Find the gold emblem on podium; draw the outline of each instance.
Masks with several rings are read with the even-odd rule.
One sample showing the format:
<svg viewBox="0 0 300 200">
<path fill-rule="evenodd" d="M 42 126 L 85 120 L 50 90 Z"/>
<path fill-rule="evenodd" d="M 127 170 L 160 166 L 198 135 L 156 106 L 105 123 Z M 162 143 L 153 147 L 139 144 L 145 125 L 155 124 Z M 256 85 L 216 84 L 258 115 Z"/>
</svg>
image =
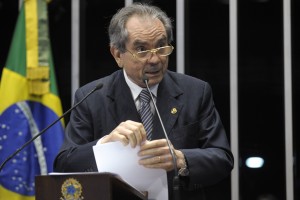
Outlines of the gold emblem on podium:
<svg viewBox="0 0 300 200">
<path fill-rule="evenodd" d="M 81 196 L 82 192 L 82 187 L 80 183 L 80 182 L 73 178 L 70 178 L 65 180 L 61 187 L 61 192 L 63 197 L 60 198 L 60 200 L 80 200 L 85 199 L 83 198 L 85 197 Z"/>
</svg>

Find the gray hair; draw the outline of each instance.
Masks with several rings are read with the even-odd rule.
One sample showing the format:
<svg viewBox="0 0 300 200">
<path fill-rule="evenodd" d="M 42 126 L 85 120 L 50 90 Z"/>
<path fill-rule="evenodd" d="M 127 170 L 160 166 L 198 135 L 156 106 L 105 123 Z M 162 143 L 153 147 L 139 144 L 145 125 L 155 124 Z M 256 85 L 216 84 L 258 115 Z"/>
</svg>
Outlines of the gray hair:
<svg viewBox="0 0 300 200">
<path fill-rule="evenodd" d="M 125 27 L 126 23 L 131 16 L 136 15 L 143 17 L 149 17 L 154 19 L 156 18 L 160 20 L 163 24 L 166 30 L 168 43 L 170 44 L 173 40 L 173 28 L 171 19 L 168 17 L 166 13 L 159 8 L 155 6 L 143 3 L 134 3 L 130 5 L 122 8 L 112 17 L 108 30 L 110 42 L 110 46 L 114 46 L 122 52 L 122 53 L 126 51 L 125 46 L 126 41 L 127 43 L 128 37 L 128 32 Z"/>
</svg>

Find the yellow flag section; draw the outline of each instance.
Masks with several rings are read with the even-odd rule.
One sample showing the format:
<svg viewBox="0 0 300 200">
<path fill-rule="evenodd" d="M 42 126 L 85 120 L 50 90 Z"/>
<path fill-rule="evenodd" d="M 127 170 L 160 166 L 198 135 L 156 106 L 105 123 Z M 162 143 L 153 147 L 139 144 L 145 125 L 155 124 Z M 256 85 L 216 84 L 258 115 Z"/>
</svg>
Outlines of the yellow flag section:
<svg viewBox="0 0 300 200">
<path fill-rule="evenodd" d="M 48 29 L 47 4 L 45 0 L 25 0 L 19 14 L 8 55 L 8 57 L 2 73 L 0 85 L 0 164 L 14 152 L 42 130 L 62 115 L 62 108 L 60 99 L 58 94 L 49 38 L 48 34 Z M 53 163 L 56 156 L 63 141 L 64 127 L 64 122 L 59 122 L 49 129 L 42 135 L 7 162 L 0 173 L 0 200 L 35 200 L 35 176 L 48 174 L 53 171 Z"/>
</svg>

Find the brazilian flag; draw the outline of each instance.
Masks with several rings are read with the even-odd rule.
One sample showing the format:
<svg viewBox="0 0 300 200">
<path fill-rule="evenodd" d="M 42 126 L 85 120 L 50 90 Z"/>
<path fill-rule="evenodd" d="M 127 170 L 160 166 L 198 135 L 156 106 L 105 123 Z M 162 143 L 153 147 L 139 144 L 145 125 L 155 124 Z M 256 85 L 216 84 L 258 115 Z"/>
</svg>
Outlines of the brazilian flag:
<svg viewBox="0 0 300 200">
<path fill-rule="evenodd" d="M 48 34 L 48 25 L 47 0 L 25 0 L 19 14 L 11 45 L 6 63 L 2 72 L 0 87 L 0 163 L 3 163 L 5 159 L 42 130 L 57 119 L 62 115 L 62 108 L 57 88 L 49 38 Z M 0 174 L 0 200 L 35 200 L 35 176 L 48 174 L 53 171 L 53 161 L 63 141 L 64 127 L 64 122 L 61 121 L 57 123 L 41 136 L 21 151 L 14 157 L 5 164 Z"/>
</svg>

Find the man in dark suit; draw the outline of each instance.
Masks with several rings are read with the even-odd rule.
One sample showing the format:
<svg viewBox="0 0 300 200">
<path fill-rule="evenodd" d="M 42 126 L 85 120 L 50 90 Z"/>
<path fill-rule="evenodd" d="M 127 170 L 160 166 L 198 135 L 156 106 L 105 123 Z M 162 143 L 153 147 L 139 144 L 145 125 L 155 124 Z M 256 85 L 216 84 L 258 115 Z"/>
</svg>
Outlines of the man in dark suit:
<svg viewBox="0 0 300 200">
<path fill-rule="evenodd" d="M 169 183 L 169 192 L 172 188 L 172 178 L 174 174 L 174 165 L 162 127 L 152 101 L 150 104 L 153 120 L 149 129 L 144 126 L 139 112 L 143 104 L 140 98 L 140 93 L 146 86 L 144 76 L 146 78 L 168 135 L 177 162 L 176 166 L 179 170 L 179 176 L 185 186 L 182 192 L 184 199 L 205 199 L 205 187 L 214 185 L 228 177 L 233 167 L 233 157 L 227 140 L 225 131 L 213 101 L 212 91 L 208 83 L 193 77 L 173 72 L 167 70 L 168 64 L 168 57 L 172 52 L 174 48 L 171 44 L 173 38 L 171 21 L 163 11 L 151 5 L 136 3 L 130 6 L 120 9 L 113 17 L 109 26 L 110 50 L 118 65 L 121 69 L 108 76 L 92 82 L 78 89 L 75 95 L 75 103 L 79 101 L 99 83 L 103 83 L 103 88 L 97 91 L 89 97 L 73 111 L 66 129 L 66 135 L 65 142 L 53 165 L 56 171 L 66 172 L 97 171 L 92 146 L 109 142 L 118 141 L 133 148 L 140 146 L 139 156 L 147 157 L 138 162 L 145 167 L 165 169 L 168 173 Z M 147 139 L 148 132 L 152 135 Z"/>
</svg>

